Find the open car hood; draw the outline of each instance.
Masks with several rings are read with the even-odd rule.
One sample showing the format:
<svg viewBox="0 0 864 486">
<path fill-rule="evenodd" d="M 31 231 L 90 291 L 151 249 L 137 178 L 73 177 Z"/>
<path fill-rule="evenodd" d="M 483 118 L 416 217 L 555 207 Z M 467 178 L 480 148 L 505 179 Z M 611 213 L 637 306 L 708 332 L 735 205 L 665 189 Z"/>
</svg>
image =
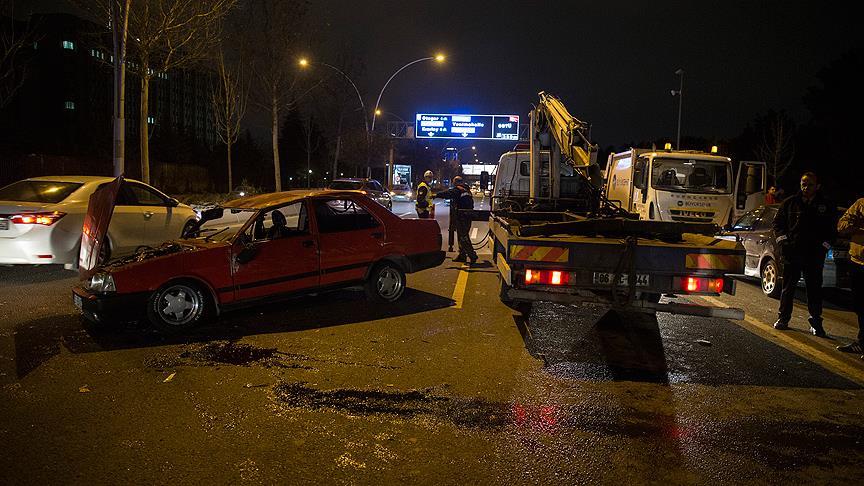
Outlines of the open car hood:
<svg viewBox="0 0 864 486">
<path fill-rule="evenodd" d="M 90 277 L 99 263 L 99 257 L 102 246 L 105 241 L 118 194 L 123 181 L 123 175 L 100 187 L 90 196 L 87 210 L 82 227 L 82 233 L 79 257 L 79 277 L 83 280 Z"/>
</svg>

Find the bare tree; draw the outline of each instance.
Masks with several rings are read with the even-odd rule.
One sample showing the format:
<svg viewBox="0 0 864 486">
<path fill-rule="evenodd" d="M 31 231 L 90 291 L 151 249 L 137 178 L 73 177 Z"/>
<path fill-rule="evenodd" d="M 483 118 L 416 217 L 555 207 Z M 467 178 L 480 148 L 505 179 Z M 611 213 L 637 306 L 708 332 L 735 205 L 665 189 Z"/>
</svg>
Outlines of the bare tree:
<svg viewBox="0 0 864 486">
<path fill-rule="evenodd" d="M 311 159 L 313 154 L 320 148 L 321 142 L 321 138 L 316 126 L 313 123 L 313 118 L 311 114 L 309 114 L 304 122 L 301 126 L 303 137 L 302 147 L 306 155 L 307 167 L 307 187 L 311 187 L 310 183 L 311 173 Z"/>
<path fill-rule="evenodd" d="M 761 130 L 761 140 L 757 148 L 757 153 L 760 159 L 766 162 L 768 172 L 772 177 L 773 183 L 777 184 L 778 179 L 789 169 L 794 159 L 796 150 L 794 141 L 795 127 L 794 122 L 789 116 L 782 112 L 778 113 L 772 111 L 760 120 Z"/>
<path fill-rule="evenodd" d="M 237 0 L 137 0 L 130 12 L 130 32 L 133 38 L 134 55 L 138 63 L 137 67 L 140 83 L 139 133 L 140 143 L 141 175 L 143 181 L 149 183 L 150 179 L 149 160 L 149 88 L 152 77 L 157 74 L 192 65 L 207 58 L 218 41 L 222 18 L 229 12 Z"/>
<path fill-rule="evenodd" d="M 21 56 L 22 49 L 36 40 L 34 29 L 30 20 L 23 22 L 20 30 L 16 24 L 14 0 L 0 0 L 0 22 L 4 23 L 0 27 L 0 109 L 6 106 L 23 84 L 26 77 L 26 62 L 22 61 Z"/>
<path fill-rule="evenodd" d="M 279 134 L 280 114 L 294 109 L 298 101 L 314 88 L 301 84 L 301 78 L 297 65 L 304 43 L 303 37 L 304 24 L 309 6 L 307 2 L 302 0 L 251 0 L 247 5 L 247 18 L 244 24 L 255 27 L 244 30 L 245 37 L 243 44 L 247 51 L 245 57 L 251 60 L 254 76 L 253 103 L 270 114 L 270 119 L 275 188 L 277 192 L 282 190 L 282 180 L 279 153 Z"/>
<path fill-rule="evenodd" d="M 237 140 L 240 134 L 241 122 L 246 112 L 248 97 L 248 88 L 242 68 L 242 62 L 238 62 L 228 65 L 225 59 L 224 50 L 220 49 L 217 61 L 217 79 L 211 93 L 211 100 L 216 131 L 221 141 L 226 145 L 227 161 L 228 191 L 232 191 L 233 185 L 232 156 L 232 146 Z"/>
</svg>

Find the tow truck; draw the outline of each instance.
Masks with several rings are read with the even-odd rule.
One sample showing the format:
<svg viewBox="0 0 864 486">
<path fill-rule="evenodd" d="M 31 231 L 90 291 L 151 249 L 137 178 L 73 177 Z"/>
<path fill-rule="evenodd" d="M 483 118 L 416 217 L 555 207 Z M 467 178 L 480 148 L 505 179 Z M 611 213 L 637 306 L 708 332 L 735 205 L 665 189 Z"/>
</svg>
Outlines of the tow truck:
<svg viewBox="0 0 864 486">
<path fill-rule="evenodd" d="M 529 151 L 516 151 L 517 159 L 527 157 L 530 182 L 528 194 L 500 186 L 507 178 L 497 177 L 491 212 L 471 211 L 464 216 L 477 220 L 488 217 L 493 258 L 501 279 L 500 298 L 503 303 L 523 313 L 530 312 L 532 303 L 542 301 L 566 304 L 601 304 L 613 308 L 652 313 L 657 312 L 736 319 L 744 319 L 744 310 L 660 300 L 662 296 L 735 294 L 735 282 L 730 275 L 743 273 L 745 252 L 740 243 L 713 237 L 720 229 L 713 223 L 675 222 L 642 220 L 604 197 L 602 189 L 602 175 L 597 162 L 597 146 L 589 140 L 589 124 L 573 117 L 559 99 L 541 91 L 539 104 L 530 112 Z M 511 152 L 503 155 L 502 159 L 515 155 Z"/>
</svg>

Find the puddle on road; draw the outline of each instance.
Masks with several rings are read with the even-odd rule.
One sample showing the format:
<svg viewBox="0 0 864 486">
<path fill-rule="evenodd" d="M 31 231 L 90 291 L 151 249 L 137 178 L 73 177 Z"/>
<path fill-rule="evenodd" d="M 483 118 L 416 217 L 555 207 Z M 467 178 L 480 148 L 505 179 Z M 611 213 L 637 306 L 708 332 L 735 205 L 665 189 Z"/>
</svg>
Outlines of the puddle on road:
<svg viewBox="0 0 864 486">
<path fill-rule="evenodd" d="M 146 358 L 143 364 L 150 368 L 163 369 L 181 366 L 204 366 L 229 365 L 246 366 L 257 365 L 269 368 L 280 368 L 313 370 L 314 368 L 300 362 L 311 361 L 307 356 L 282 352 L 275 348 L 264 348 L 245 343 L 240 343 L 233 341 L 215 341 L 207 343 L 184 346 L 179 354 L 160 353 Z"/>
</svg>

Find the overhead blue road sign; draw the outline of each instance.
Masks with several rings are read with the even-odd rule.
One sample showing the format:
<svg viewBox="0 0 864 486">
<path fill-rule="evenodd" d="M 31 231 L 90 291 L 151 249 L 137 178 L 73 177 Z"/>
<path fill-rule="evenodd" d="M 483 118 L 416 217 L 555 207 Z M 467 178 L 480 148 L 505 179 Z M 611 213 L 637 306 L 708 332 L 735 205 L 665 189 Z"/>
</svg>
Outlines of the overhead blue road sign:
<svg viewBox="0 0 864 486">
<path fill-rule="evenodd" d="M 491 140 L 502 140 L 513 141 L 519 139 L 519 115 L 475 115 L 453 114 L 416 114 L 415 133 L 416 138 L 470 139 Z"/>
</svg>

